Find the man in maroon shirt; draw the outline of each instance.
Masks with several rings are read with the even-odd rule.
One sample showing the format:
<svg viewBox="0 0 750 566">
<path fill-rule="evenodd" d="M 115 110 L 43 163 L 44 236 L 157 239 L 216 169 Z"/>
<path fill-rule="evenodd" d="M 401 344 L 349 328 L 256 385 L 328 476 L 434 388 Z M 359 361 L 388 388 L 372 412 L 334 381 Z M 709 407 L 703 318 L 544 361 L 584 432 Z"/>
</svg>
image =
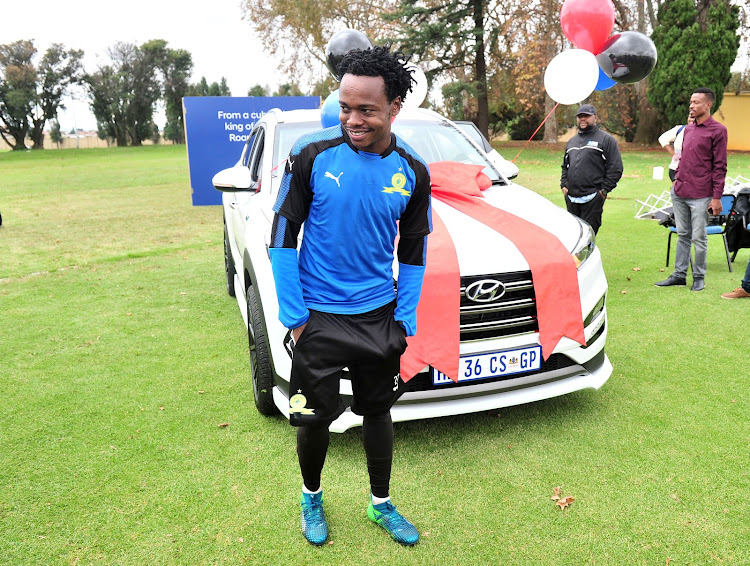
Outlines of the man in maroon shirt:
<svg viewBox="0 0 750 566">
<path fill-rule="evenodd" d="M 716 96 L 710 88 L 702 87 L 695 90 L 690 98 L 689 115 L 695 122 L 685 127 L 681 159 L 671 194 L 678 236 L 674 271 L 666 280 L 655 283 L 656 287 L 685 286 L 690 257 L 691 243 L 695 249 L 695 260 L 693 264 L 693 279 L 691 291 L 703 291 L 707 260 L 707 238 L 706 229 L 709 213 L 716 215 L 722 213 L 721 197 L 723 193 L 727 166 L 727 128 L 711 117 L 710 111 Z"/>
</svg>

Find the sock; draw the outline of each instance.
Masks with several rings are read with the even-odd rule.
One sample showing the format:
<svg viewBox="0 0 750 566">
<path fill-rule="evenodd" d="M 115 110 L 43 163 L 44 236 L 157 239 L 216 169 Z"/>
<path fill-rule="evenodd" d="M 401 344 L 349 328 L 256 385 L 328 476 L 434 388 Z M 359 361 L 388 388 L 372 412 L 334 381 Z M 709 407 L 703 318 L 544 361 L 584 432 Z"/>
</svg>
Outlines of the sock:
<svg viewBox="0 0 750 566">
<path fill-rule="evenodd" d="M 371 494 L 372 501 L 373 505 L 378 505 L 390 500 L 389 496 L 384 498 L 376 497 L 375 496 Z"/>
<path fill-rule="evenodd" d="M 302 488 L 302 492 L 306 494 L 317 494 L 321 492 L 322 492 L 322 487 L 319 487 L 316 491 L 312 491 L 310 490 L 303 484 Z"/>
</svg>

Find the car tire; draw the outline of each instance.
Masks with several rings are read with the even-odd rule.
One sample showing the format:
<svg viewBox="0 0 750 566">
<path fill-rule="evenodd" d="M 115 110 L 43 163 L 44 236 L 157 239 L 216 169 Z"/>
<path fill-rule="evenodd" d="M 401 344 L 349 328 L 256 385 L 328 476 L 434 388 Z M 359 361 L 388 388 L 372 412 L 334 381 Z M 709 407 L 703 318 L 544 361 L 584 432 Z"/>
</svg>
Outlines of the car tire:
<svg viewBox="0 0 750 566">
<path fill-rule="evenodd" d="M 234 297 L 236 296 L 234 280 L 235 281 L 236 270 L 231 252 L 227 228 L 225 223 L 224 228 L 224 257 L 226 281 L 226 289 L 229 296 Z"/>
<path fill-rule="evenodd" d="M 261 318 L 254 287 L 250 286 L 246 292 L 247 300 L 248 332 L 249 353 L 251 366 L 253 394 L 256 407 L 261 414 L 267 416 L 278 414 L 278 410 L 273 400 L 273 393 L 274 381 L 269 348 L 267 340 L 266 331 Z"/>
</svg>

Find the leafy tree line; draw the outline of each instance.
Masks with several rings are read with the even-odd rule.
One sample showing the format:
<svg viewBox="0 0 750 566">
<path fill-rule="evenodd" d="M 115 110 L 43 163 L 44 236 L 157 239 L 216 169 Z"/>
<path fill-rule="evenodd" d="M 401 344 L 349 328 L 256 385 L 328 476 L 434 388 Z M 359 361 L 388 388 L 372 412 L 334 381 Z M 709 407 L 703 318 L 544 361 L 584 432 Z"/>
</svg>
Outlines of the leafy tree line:
<svg viewBox="0 0 750 566">
<path fill-rule="evenodd" d="M 97 122 L 99 138 L 114 141 L 118 146 L 137 145 L 148 139 L 158 139 L 160 135 L 153 119 L 157 103 L 164 104 L 166 119 L 164 139 L 184 144 L 182 101 L 183 96 L 232 96 L 225 78 L 209 84 L 204 76 L 196 85 L 189 82 L 193 69 L 192 56 L 187 50 L 170 48 L 165 40 L 152 40 L 140 45 L 118 42 L 107 50 L 109 61 L 90 73 L 85 72 L 82 65 L 83 51 L 67 49 L 61 44 L 52 44 L 41 57 L 31 39 L 0 45 L 0 137 L 14 150 L 26 150 L 26 139 L 30 140 L 32 149 L 43 149 L 45 125 L 49 125 L 51 140 L 59 146 L 62 136 L 57 118 L 58 112 L 65 109 L 63 98 L 71 94 L 74 87 L 84 88 Z M 275 96 L 302 94 L 297 85 L 281 85 Z M 266 96 L 267 89 L 257 85 L 249 95 Z"/>
<path fill-rule="evenodd" d="M 574 124 L 574 107 L 554 105 L 543 86 L 544 69 L 556 54 L 571 46 L 562 33 L 559 16 L 563 0 L 355 0 L 347 3 L 313 2 L 306 0 L 243 0 L 246 16 L 270 53 L 283 61 L 282 68 L 296 81 L 280 85 L 273 96 L 301 95 L 305 84 L 312 95 L 325 97 L 339 86 L 325 68 L 325 49 L 328 39 L 341 28 L 360 29 L 377 43 L 391 42 L 421 64 L 431 84 L 440 85 L 443 101 L 440 110 L 453 119 L 472 119 L 488 137 L 505 129 L 513 139 L 527 139 L 549 113 L 550 117 L 537 137 L 556 142 L 559 122 L 566 126 Z M 83 85 L 88 92 L 101 137 L 115 140 L 118 145 L 136 145 L 153 136 L 153 115 L 156 102 L 163 101 L 167 117 L 164 138 L 184 143 L 181 96 L 230 96 L 226 81 L 209 84 L 205 79 L 189 85 L 193 61 L 188 51 L 170 48 L 164 40 L 152 40 L 140 46 L 119 43 L 107 50 L 111 62 L 88 74 L 81 68 L 81 53 L 54 44 L 35 65 L 36 50 L 30 40 L 0 46 L 0 134 L 11 146 L 21 150 L 28 136 L 34 148 L 41 147 L 44 124 L 56 116 L 64 94 L 74 85 Z M 659 56 L 656 68 L 646 80 L 593 93 L 588 100 L 596 105 L 606 129 L 631 141 L 651 143 L 662 130 L 684 120 L 690 94 L 696 86 L 709 86 L 721 94 L 725 87 L 738 91 L 748 87 L 748 71 L 733 77 L 729 71 L 741 43 L 748 52 L 750 7 L 742 0 L 615 0 L 615 31 L 635 30 L 653 37 Z M 248 96 L 267 96 L 272 92 L 267 86 L 254 85 Z M 722 103 L 720 94 L 714 109 Z"/>
<path fill-rule="evenodd" d="M 310 73 L 309 69 L 320 68 L 326 77 L 314 84 L 323 96 L 336 88 L 323 66 L 327 41 L 335 31 L 350 27 L 366 33 L 374 43 L 390 42 L 421 63 L 430 83 L 441 86 L 443 106 L 439 109 L 453 119 L 472 119 L 487 136 L 506 129 L 513 139 L 527 139 L 556 105 L 545 93 L 543 82 L 545 67 L 560 51 L 572 47 L 562 33 L 559 17 L 563 0 L 359 0 L 346 3 L 323 3 L 306 0 L 243 0 L 245 13 L 269 51 L 287 63 L 288 70 L 297 69 L 296 77 Z M 674 126 L 672 108 L 679 108 L 684 115 L 693 87 L 709 86 L 720 93 L 730 80 L 729 70 L 736 57 L 741 37 L 747 50 L 748 8 L 745 0 L 614 0 L 616 22 L 614 32 L 633 30 L 652 36 L 660 56 L 653 78 L 595 93 L 589 99 L 595 103 L 608 129 L 630 141 L 653 142 L 663 128 Z M 538 135 L 551 142 L 557 140 L 557 123 L 573 124 L 575 108 L 560 106 L 551 116 Z M 662 89 L 662 79 L 675 84 L 668 90 Z M 669 15 L 677 10 L 683 13 L 678 17 Z"/>
</svg>

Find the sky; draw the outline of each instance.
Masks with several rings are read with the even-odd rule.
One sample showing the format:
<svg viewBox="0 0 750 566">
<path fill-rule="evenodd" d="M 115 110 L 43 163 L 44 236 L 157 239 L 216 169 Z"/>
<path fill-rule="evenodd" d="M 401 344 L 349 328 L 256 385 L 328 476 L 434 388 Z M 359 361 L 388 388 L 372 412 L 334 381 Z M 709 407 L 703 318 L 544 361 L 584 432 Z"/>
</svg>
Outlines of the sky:
<svg viewBox="0 0 750 566">
<path fill-rule="evenodd" d="M 109 61 L 105 50 L 119 41 L 139 45 L 151 39 L 165 39 L 169 47 L 185 49 L 192 54 L 194 69 L 191 82 L 197 83 L 204 75 L 209 83 L 218 82 L 225 76 L 233 96 L 244 96 L 254 84 L 275 88 L 288 80 L 277 71 L 278 61 L 265 52 L 248 22 L 242 19 L 241 0 L 212 0 L 205 2 L 166 0 L 128 0 L 121 2 L 102 0 L 35 0 L 28 4 L 18 1 L 3 2 L 0 44 L 32 38 L 40 58 L 51 43 L 61 43 L 67 48 L 84 50 L 84 68 L 91 72 Z M 84 93 L 80 91 L 79 100 L 63 99 L 67 109 L 59 115 L 62 132 L 73 128 L 96 129 L 96 123 Z M 163 127 L 163 112 L 155 116 L 156 123 Z"/>
</svg>

